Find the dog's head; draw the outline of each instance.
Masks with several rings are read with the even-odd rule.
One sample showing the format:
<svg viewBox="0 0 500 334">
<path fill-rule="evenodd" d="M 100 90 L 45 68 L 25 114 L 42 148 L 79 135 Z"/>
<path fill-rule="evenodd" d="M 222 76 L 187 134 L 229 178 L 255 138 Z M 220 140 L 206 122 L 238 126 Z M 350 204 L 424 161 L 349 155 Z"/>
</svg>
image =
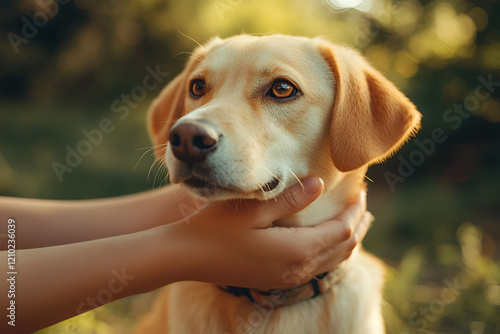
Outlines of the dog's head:
<svg viewBox="0 0 500 334">
<path fill-rule="evenodd" d="M 334 45 L 320 38 L 313 39 L 278 35 L 260 37 L 241 35 L 222 40 L 217 38 L 195 50 L 182 73 L 170 82 L 153 104 L 150 113 L 150 131 L 154 141 L 158 158 L 166 161 L 172 182 L 185 184 L 193 193 L 206 199 L 249 198 L 266 199 L 274 196 L 301 177 L 316 175 L 328 180 L 342 177 L 345 173 L 362 169 L 368 165 L 381 161 L 393 153 L 419 126 L 421 116 L 411 102 L 391 83 L 372 67 L 356 52 L 347 48 Z"/>
</svg>

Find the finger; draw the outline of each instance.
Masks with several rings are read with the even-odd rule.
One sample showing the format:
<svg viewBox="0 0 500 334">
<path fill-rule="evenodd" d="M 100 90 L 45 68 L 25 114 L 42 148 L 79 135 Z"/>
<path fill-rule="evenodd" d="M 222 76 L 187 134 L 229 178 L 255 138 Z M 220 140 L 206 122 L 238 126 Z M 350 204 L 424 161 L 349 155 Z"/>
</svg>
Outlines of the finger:
<svg viewBox="0 0 500 334">
<path fill-rule="evenodd" d="M 345 260 L 349 257 L 356 247 L 358 247 L 365 236 L 374 218 L 369 212 L 365 212 L 361 218 L 360 218 L 356 228 L 349 237 L 337 244 L 334 244 L 329 247 L 332 249 L 326 249 L 325 252 L 329 252 L 332 256 L 334 251 L 335 251 L 338 256 L 339 263 Z M 349 232 L 345 232 L 344 236 L 345 238 Z M 343 258 L 341 257 L 346 256 Z"/>
<path fill-rule="evenodd" d="M 345 210 L 336 217 L 334 219 L 346 223 L 354 230 L 360 221 L 363 215 L 366 211 L 366 192 L 361 190 L 356 201 L 345 209 Z"/>
<path fill-rule="evenodd" d="M 311 276 L 316 276 L 334 270 L 340 266 L 342 266 L 346 264 L 342 261 L 332 261 L 332 262 L 321 264 L 323 265 L 318 266 L 318 267 L 315 271 L 311 273 Z M 339 256 L 334 260 L 340 259 L 339 260 L 343 257 Z"/>
<path fill-rule="evenodd" d="M 319 274 L 323 272 L 331 270 L 339 264 L 349 258 L 353 252 L 359 245 L 365 236 L 372 223 L 374 219 L 373 215 L 369 212 L 365 212 L 354 232 L 351 237 L 347 240 L 337 245 L 332 245 L 331 249 L 327 249 L 322 253 L 326 255 L 318 266 L 318 267 L 314 272 L 314 274 Z"/>
<path fill-rule="evenodd" d="M 329 248 L 338 246 L 339 244 L 348 240 L 352 237 L 355 230 L 354 225 L 357 227 L 357 220 L 361 219 L 361 216 L 357 217 L 357 213 L 351 212 L 350 216 L 343 213 L 342 220 L 336 219 L 326 221 L 312 227 L 313 229 L 317 230 L 318 237 L 317 242 L 319 242 L 323 249 L 327 249 Z"/>
<path fill-rule="evenodd" d="M 296 281 L 292 282 L 296 285 L 309 281 L 316 276 L 332 270 L 341 264 L 345 260 L 349 257 L 343 253 L 345 252 L 341 249 L 334 247 L 324 251 L 324 252 L 313 257 L 308 259 L 308 260 L 300 265 L 296 270 Z"/>
<path fill-rule="evenodd" d="M 346 209 L 333 220 L 327 221 L 315 226 L 314 228 L 321 230 L 322 239 L 320 239 L 324 249 L 337 246 L 341 243 L 346 243 L 348 242 L 355 245 L 363 239 L 372 220 L 373 220 L 373 216 L 366 211 L 366 192 L 362 191 L 359 195 L 357 201 Z"/>
<path fill-rule="evenodd" d="M 324 190 L 324 184 L 321 178 L 311 176 L 304 179 L 299 183 L 292 186 L 284 190 L 275 200 L 271 200 L 267 202 L 269 206 L 265 208 L 268 213 L 269 211 L 269 219 L 273 220 L 273 221 L 286 216 L 291 215 L 299 211 L 304 209 L 318 198 Z"/>
</svg>

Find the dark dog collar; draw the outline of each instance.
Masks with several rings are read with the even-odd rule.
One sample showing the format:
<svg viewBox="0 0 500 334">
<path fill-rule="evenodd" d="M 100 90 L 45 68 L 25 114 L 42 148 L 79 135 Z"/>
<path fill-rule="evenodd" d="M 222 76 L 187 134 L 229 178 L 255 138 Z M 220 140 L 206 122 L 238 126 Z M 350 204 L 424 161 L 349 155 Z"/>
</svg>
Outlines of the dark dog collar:
<svg viewBox="0 0 500 334">
<path fill-rule="evenodd" d="M 292 288 L 284 290 L 261 290 L 249 288 L 245 288 L 230 286 L 219 286 L 220 289 L 236 296 L 245 296 L 256 304 L 266 309 L 273 309 L 298 303 L 305 300 L 314 298 L 329 291 L 342 277 L 345 270 L 339 270 L 341 266 L 333 270 L 314 277 L 308 282 Z"/>
</svg>

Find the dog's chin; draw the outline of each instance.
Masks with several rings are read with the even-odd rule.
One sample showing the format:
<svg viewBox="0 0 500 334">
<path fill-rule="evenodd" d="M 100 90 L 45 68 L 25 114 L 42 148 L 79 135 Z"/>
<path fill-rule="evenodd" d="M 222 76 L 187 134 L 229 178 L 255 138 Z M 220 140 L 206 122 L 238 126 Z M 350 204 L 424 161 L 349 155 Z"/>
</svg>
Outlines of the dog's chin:
<svg viewBox="0 0 500 334">
<path fill-rule="evenodd" d="M 254 187 L 248 189 L 229 184 L 230 185 L 223 185 L 211 180 L 210 181 L 194 177 L 191 177 L 179 182 L 184 186 L 195 196 L 205 200 L 212 201 L 234 199 L 252 199 L 265 200 L 276 197 L 285 187 L 279 178 L 274 178 L 270 181 L 262 185 L 257 185 Z"/>
</svg>

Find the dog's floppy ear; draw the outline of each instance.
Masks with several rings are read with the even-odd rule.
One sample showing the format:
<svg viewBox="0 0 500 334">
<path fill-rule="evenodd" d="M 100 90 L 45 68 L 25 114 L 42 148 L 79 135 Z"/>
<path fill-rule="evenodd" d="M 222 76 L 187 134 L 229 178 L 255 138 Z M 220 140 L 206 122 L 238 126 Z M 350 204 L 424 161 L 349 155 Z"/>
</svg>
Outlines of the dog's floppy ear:
<svg viewBox="0 0 500 334">
<path fill-rule="evenodd" d="M 333 45 L 322 40 L 318 47 L 321 54 L 328 64 L 333 74 L 335 82 L 335 99 L 331 117 L 330 136 L 331 155 L 334 165 L 342 172 L 352 171 L 366 164 L 370 164 L 382 161 L 389 156 L 403 144 L 409 137 L 417 131 L 420 125 L 421 114 L 417 110 L 413 103 L 379 72 L 374 69 L 355 51 L 344 47 Z"/>
<path fill-rule="evenodd" d="M 149 110 L 149 114 L 148 118 L 149 122 L 149 129 L 150 135 L 155 146 L 155 153 L 159 158 L 164 156 L 170 128 L 175 122 L 178 119 L 185 113 L 184 102 L 187 92 L 187 82 L 188 70 L 185 69 L 165 87 L 157 98 L 153 102 Z"/>
</svg>

